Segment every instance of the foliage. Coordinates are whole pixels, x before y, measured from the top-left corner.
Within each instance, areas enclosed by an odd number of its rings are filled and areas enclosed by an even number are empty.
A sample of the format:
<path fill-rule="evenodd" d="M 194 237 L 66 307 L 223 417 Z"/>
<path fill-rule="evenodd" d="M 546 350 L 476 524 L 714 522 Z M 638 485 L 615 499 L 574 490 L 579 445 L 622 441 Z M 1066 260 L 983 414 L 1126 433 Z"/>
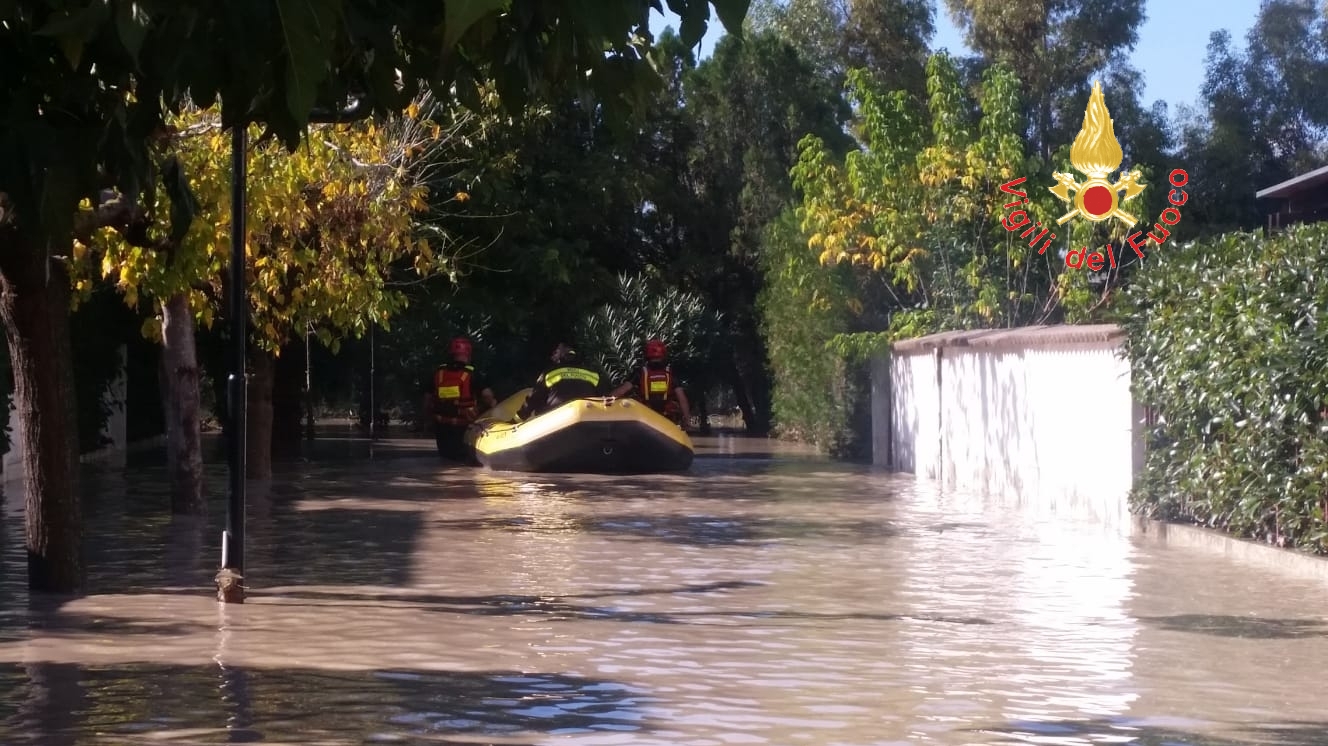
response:
<path fill-rule="evenodd" d="M 625 381 L 635 367 L 643 362 L 642 346 L 649 338 L 659 338 L 668 346 L 670 359 L 676 370 L 683 375 L 711 357 L 721 338 L 723 315 L 709 309 L 700 296 L 671 287 L 662 287 L 642 276 L 621 275 L 618 279 L 614 298 L 583 319 L 576 329 L 575 337 L 585 359 L 597 366 L 616 382 Z"/>
<path fill-rule="evenodd" d="M 1089 76 L 1120 62 L 1120 56 L 1132 49 L 1138 39 L 1138 29 L 1145 19 L 1144 0 L 944 0 L 957 26 L 964 32 L 968 46 L 983 55 L 988 62 L 1008 65 L 1024 87 L 1027 109 L 1021 109 L 1019 133 L 1029 133 L 1033 149 L 1046 159 L 1063 143 L 1070 143 L 1079 127 L 1086 95 L 1074 95 L 1085 90 Z"/>
<path fill-rule="evenodd" d="M 1019 127 L 1018 83 L 1007 69 L 994 65 L 984 76 L 980 121 L 974 127 L 953 60 L 941 53 L 928 62 L 930 131 L 914 113 L 905 92 L 882 93 L 865 70 L 850 71 L 848 92 L 859 108 L 866 150 L 850 152 L 841 165 L 814 136 L 805 138 L 793 177 L 804 196 L 798 214 L 810 246 L 825 263 L 852 262 L 883 272 L 889 282 L 894 307 L 890 327 L 900 335 L 914 335 L 945 329 L 1015 325 L 1050 319 L 1057 313 L 1082 311 L 1091 299 L 1072 284 L 1086 273 L 1067 273 L 1054 245 L 1043 256 L 1001 225 L 1002 205 L 1015 198 L 1000 191 L 1000 185 L 1022 176 L 1029 179 L 1017 188 L 1028 193 L 1030 215 L 1055 215 L 1058 205 L 1046 190 L 1035 188 L 1042 176 L 1036 162 L 1025 158 Z"/>
<path fill-rule="evenodd" d="M 665 232 L 658 233 L 667 260 L 655 263 L 672 285 L 700 293 L 711 307 L 724 314 L 731 343 L 710 365 L 730 382 L 751 431 L 765 431 L 769 418 L 769 374 L 755 306 L 762 279 L 758 262 L 766 226 L 796 198 L 787 173 L 797 158 L 797 143 L 805 134 L 814 133 L 838 153 L 852 146 L 843 126 L 851 114 L 833 82 L 816 70 L 793 45 L 773 33 L 759 33 L 743 39 L 721 38 L 712 57 L 682 78 L 683 121 L 659 159 L 670 166 L 662 182 L 687 197 L 659 202 L 673 213 L 658 219 Z"/>
<path fill-rule="evenodd" d="M 1160 423 L 1149 432 L 1146 476 L 1132 500 L 1134 510 L 1160 518 L 1189 520 L 1271 543 L 1328 552 L 1328 492 L 1328 331 L 1328 224 L 1300 227 L 1275 237 L 1236 233 L 1179 247 L 1159 256 L 1158 263 L 1140 275 L 1128 292 L 1128 345 L 1135 397 L 1161 415 Z"/>
<path fill-rule="evenodd" d="M 806 238 L 799 229 L 791 209 L 770 227 L 761 260 L 766 282 L 758 300 L 773 379 L 772 408 L 776 431 L 782 437 L 809 442 L 835 456 L 860 455 L 869 442 L 866 436 L 870 420 L 869 385 L 864 385 L 866 369 L 861 359 L 850 359 L 831 349 L 830 342 L 850 328 L 856 304 L 850 267 L 821 265 L 806 249 Z"/>
<path fill-rule="evenodd" d="M 297 146 L 316 107 L 340 109 L 352 98 L 377 115 L 402 111 L 420 91 L 422 80 L 437 94 L 480 108 L 480 81 L 494 80 L 500 97 L 515 110 L 556 87 L 572 85 L 584 101 L 598 100 L 617 113 L 639 105 L 656 77 L 644 52 L 650 46 L 649 13 L 661 0 L 621 0 L 586 5 L 529 0 L 376 3 L 368 0 L 277 0 L 271 3 L 92 2 L 76 7 L 52 0 L 17 0 L 0 5 L 0 122 L 0 191 L 8 196 L 2 220 L 19 226 L 33 247 L 60 246 L 74 229 L 72 217 L 81 199 L 99 200 L 104 187 L 151 202 L 154 189 L 148 146 L 171 113 L 191 101 L 204 109 L 223 101 L 224 127 L 262 124 L 291 150 Z M 682 36 L 692 45 L 705 34 L 712 4 L 723 24 L 738 33 L 749 0 L 668 0 L 668 6 L 683 19 Z"/>
<path fill-rule="evenodd" d="M 441 124 L 420 118 L 420 107 L 430 105 L 428 99 L 413 104 L 405 117 L 390 121 L 314 127 L 306 144 L 291 155 L 272 142 L 256 144 L 248 155 L 248 282 L 255 345 L 275 353 L 293 335 L 310 328 L 333 349 L 343 335 L 361 336 L 371 323 L 384 324 L 405 302 L 402 292 L 388 288 L 393 266 L 407 264 L 421 276 L 447 266 L 439 241 L 417 235 L 414 219 L 429 206 L 420 163 L 444 139 Z M 89 245 L 75 242 L 71 274 L 77 291 L 84 292 L 93 285 L 92 272 L 115 278 L 129 305 L 135 308 L 143 295 L 157 308 L 174 294 L 188 293 L 199 322 L 210 327 L 224 297 L 223 285 L 230 254 L 230 137 L 222 131 L 216 110 L 187 109 L 169 123 L 176 133 L 165 161 L 165 177 L 150 206 L 161 219 L 147 227 L 147 249 L 115 229 L 104 228 Z M 144 328 L 149 336 L 160 336 L 160 314 Z M 459 192 L 450 199 L 463 201 L 467 194 Z M 449 136 L 469 125 L 458 123 Z"/>
<path fill-rule="evenodd" d="M 1301 0 L 1277 0 L 1261 4 L 1257 18 L 1247 34 L 1244 51 L 1234 50 L 1229 32 L 1214 32 L 1209 44 L 1201 112 L 1191 112 L 1181 122 L 1182 159 L 1194 178 L 1185 223 L 1211 236 L 1235 229 L 1252 229 L 1264 225 L 1265 212 L 1252 193 L 1322 165 L 1328 122 L 1328 18 L 1312 3 Z"/>
<path fill-rule="evenodd" d="M 927 42 L 934 32 L 933 5 L 929 0 L 877 0 L 847 3 L 840 0 L 756 0 L 748 14 L 748 24 L 754 31 L 773 31 L 797 48 L 806 60 L 828 77 L 840 80 L 850 68 L 867 68 L 895 88 L 909 91 L 921 97 L 924 92 Z"/>

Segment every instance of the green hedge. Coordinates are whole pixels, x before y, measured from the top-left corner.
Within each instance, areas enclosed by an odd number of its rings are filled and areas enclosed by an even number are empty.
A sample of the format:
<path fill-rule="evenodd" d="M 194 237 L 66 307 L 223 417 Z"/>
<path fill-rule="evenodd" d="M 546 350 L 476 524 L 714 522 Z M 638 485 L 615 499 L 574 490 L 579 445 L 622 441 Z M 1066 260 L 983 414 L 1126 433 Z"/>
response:
<path fill-rule="evenodd" d="M 773 383 L 772 412 L 777 436 L 811 443 L 835 457 L 857 459 L 870 455 L 870 375 L 867 363 L 845 357 L 827 347 L 838 335 L 851 331 L 854 282 L 851 267 L 822 267 L 791 213 L 785 213 L 769 227 L 761 256 L 764 285 L 758 301 Z"/>
<path fill-rule="evenodd" d="M 1324 522 L 1328 499 L 1328 224 L 1302 227 L 1268 238 L 1255 234 L 1230 234 L 1212 240 L 1163 248 L 1126 294 L 1128 315 L 1120 320 L 1128 330 L 1134 392 L 1139 401 L 1152 407 L 1162 420 L 1149 433 L 1146 471 L 1132 498 L 1132 509 L 1152 517 L 1190 521 L 1270 543 L 1328 553 L 1328 528 Z"/>

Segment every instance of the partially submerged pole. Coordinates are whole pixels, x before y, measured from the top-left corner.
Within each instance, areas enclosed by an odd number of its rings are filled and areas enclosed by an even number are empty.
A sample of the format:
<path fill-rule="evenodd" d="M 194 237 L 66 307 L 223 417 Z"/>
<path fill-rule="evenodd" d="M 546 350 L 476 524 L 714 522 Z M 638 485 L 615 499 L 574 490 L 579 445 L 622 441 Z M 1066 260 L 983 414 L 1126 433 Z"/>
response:
<path fill-rule="evenodd" d="M 232 193 L 231 258 L 229 272 L 229 296 L 231 328 L 231 353 L 228 395 L 230 434 L 228 441 L 229 487 L 225 529 L 223 533 L 221 568 L 215 577 L 219 602 L 244 603 L 244 560 L 246 493 L 247 385 L 246 373 L 249 305 L 246 283 L 246 272 L 247 152 L 247 125 L 238 122 L 232 129 Z M 349 122 L 369 116 L 370 108 L 358 99 L 348 108 L 338 111 L 315 110 L 309 122 Z"/>
<path fill-rule="evenodd" d="M 231 252 L 229 274 L 229 296 L 231 331 L 230 372 L 228 378 L 228 398 L 230 434 L 228 441 L 229 489 L 225 529 L 223 533 L 221 568 L 216 577 L 219 601 L 227 603 L 242 603 L 244 599 L 244 568 L 247 408 L 247 386 L 246 376 L 248 305 L 246 282 L 246 189 L 247 133 L 245 125 L 236 124 L 232 133 Z"/>

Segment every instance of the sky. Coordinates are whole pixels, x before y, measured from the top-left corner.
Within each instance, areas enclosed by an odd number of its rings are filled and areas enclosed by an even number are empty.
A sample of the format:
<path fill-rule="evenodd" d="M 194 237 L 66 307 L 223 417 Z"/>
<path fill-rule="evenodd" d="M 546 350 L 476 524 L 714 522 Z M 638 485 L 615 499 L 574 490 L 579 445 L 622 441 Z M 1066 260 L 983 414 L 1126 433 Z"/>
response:
<path fill-rule="evenodd" d="M 1204 75 L 1204 61 L 1210 33 L 1224 28 L 1231 32 L 1236 48 L 1243 48 L 1246 34 L 1257 17 L 1261 0 L 1146 0 L 1147 18 L 1140 28 L 1138 41 L 1131 55 L 1131 63 L 1144 77 L 1146 106 L 1159 99 L 1167 102 L 1173 115 L 1180 104 L 1194 105 L 1198 102 Z M 937 31 L 932 40 L 933 48 L 949 48 L 956 56 L 970 53 L 946 11 L 938 7 L 935 19 Z M 701 44 L 700 57 L 708 57 L 723 32 L 722 27 L 714 18 Z M 652 13 L 652 32 L 657 34 L 669 25 L 678 28 L 678 18 L 672 14 Z"/>

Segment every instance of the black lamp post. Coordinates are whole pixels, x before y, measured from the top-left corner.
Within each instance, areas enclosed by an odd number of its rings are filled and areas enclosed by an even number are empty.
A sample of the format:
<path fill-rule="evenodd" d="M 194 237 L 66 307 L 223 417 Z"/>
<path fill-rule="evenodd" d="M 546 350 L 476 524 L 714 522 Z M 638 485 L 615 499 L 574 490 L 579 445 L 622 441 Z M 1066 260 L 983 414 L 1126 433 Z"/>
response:
<path fill-rule="evenodd" d="M 247 130 L 245 126 L 236 126 L 232 132 L 232 222 L 229 295 L 231 318 L 230 372 L 228 378 L 228 398 L 230 433 L 228 441 L 229 487 L 225 529 L 223 533 L 221 568 L 216 576 L 218 600 L 227 603 L 242 603 L 244 599 L 244 561 L 246 496 L 247 384 L 246 375 L 248 310 L 245 247 L 246 240 Z M 310 117 L 310 123 L 344 123 L 366 118 L 370 108 L 360 99 L 341 111 L 315 110 Z"/>

